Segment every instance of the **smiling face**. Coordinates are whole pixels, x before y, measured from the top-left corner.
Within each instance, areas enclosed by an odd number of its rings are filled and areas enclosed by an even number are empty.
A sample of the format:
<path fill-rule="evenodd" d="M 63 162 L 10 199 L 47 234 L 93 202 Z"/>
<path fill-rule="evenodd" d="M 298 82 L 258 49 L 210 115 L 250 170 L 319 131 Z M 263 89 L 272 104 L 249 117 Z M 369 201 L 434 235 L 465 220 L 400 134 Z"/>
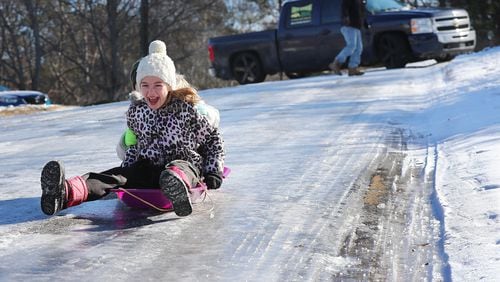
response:
<path fill-rule="evenodd" d="M 166 100 L 169 91 L 172 90 L 171 87 L 158 77 L 154 76 L 147 76 L 142 79 L 140 86 L 140 91 L 145 100 L 147 104 L 151 109 L 156 110 L 162 107 Z"/>

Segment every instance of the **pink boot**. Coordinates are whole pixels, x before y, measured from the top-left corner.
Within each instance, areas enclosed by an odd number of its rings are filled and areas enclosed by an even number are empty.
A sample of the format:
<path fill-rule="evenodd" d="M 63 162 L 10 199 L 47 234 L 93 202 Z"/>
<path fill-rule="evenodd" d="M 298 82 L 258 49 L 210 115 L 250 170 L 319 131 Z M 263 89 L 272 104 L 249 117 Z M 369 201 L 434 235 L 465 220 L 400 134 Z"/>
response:
<path fill-rule="evenodd" d="M 41 185 L 42 191 L 41 204 L 41 208 L 44 213 L 48 215 L 53 215 L 65 208 L 77 205 L 85 201 L 88 196 L 88 188 L 84 179 L 79 176 L 65 180 L 64 167 L 62 163 L 57 161 L 49 161 L 44 167 L 41 174 Z"/>
<path fill-rule="evenodd" d="M 86 183 L 84 179 L 80 176 L 76 176 L 66 180 L 65 186 L 66 192 L 66 203 L 65 208 L 78 205 L 87 200 L 88 194 L 88 188 Z"/>
<path fill-rule="evenodd" d="M 164 195 L 172 201 L 173 208 L 176 215 L 181 216 L 186 216 L 192 213 L 192 206 L 189 194 L 190 186 L 187 178 L 185 174 L 182 170 L 175 166 L 169 166 L 161 173 L 160 180 L 160 187 Z"/>

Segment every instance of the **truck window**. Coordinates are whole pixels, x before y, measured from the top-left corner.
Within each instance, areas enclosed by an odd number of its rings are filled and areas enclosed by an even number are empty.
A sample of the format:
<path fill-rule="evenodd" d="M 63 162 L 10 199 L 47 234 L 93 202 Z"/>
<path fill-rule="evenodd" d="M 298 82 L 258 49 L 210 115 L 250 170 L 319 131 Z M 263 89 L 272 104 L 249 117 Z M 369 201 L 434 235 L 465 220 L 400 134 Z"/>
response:
<path fill-rule="evenodd" d="M 289 27 L 293 27 L 307 25 L 312 24 L 313 18 L 312 19 L 313 4 L 311 3 L 301 4 L 303 3 L 297 3 L 296 5 L 292 4 L 289 6 L 290 10 L 287 26 Z"/>
<path fill-rule="evenodd" d="M 328 23 L 340 22 L 341 14 L 341 0 L 322 0 L 321 3 L 320 12 L 321 10 L 321 23 L 325 24 Z"/>
<path fill-rule="evenodd" d="M 411 8 L 411 6 L 405 3 L 403 3 L 397 0 L 367 0 L 365 5 L 367 10 L 372 13 L 376 13 L 383 12 L 392 11 L 407 10 Z"/>

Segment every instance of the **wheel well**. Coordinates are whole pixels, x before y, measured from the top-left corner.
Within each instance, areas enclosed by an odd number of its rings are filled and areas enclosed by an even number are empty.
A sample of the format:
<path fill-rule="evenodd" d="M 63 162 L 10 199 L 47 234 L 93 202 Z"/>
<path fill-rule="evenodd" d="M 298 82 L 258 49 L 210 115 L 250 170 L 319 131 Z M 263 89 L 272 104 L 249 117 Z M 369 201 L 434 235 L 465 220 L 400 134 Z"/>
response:
<path fill-rule="evenodd" d="M 241 51 L 231 55 L 230 60 L 230 70 L 233 78 L 237 80 L 241 84 L 251 83 L 255 83 L 263 81 L 267 75 L 262 64 L 261 58 L 257 52 L 249 50 L 244 50 L 246 51 Z M 238 63 L 240 56 L 247 59 L 252 61 L 254 65 L 245 66 L 245 70 L 243 73 L 243 77 L 239 77 L 240 69 L 235 69 L 235 64 Z M 248 66 L 251 69 L 247 69 Z"/>
<path fill-rule="evenodd" d="M 400 31 L 385 31 L 387 32 L 382 32 L 378 34 L 375 35 L 374 39 L 374 43 L 373 47 L 375 52 L 378 58 L 380 56 L 379 43 L 381 39 L 382 38 L 387 35 L 392 35 L 397 36 L 404 39 L 407 44 L 408 48 L 410 48 L 410 47 L 407 36 L 404 32 Z"/>

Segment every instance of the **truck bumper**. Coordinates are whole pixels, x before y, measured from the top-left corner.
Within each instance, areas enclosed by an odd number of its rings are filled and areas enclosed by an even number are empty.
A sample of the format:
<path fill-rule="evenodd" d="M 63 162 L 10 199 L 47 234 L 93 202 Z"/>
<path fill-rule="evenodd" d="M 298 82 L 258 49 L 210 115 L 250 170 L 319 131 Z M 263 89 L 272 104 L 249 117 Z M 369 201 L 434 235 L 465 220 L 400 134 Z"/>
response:
<path fill-rule="evenodd" d="M 436 58 L 456 55 L 466 53 L 473 52 L 476 44 L 476 35 L 474 30 L 457 33 L 443 33 L 435 34 L 435 33 L 411 35 L 409 37 L 409 42 L 413 52 L 414 56 L 420 59 L 431 58 Z"/>
<path fill-rule="evenodd" d="M 229 80 L 233 79 L 232 75 L 229 69 L 222 67 L 217 68 L 213 66 L 208 69 L 208 71 L 209 75 L 213 77 L 219 78 L 225 80 Z"/>

